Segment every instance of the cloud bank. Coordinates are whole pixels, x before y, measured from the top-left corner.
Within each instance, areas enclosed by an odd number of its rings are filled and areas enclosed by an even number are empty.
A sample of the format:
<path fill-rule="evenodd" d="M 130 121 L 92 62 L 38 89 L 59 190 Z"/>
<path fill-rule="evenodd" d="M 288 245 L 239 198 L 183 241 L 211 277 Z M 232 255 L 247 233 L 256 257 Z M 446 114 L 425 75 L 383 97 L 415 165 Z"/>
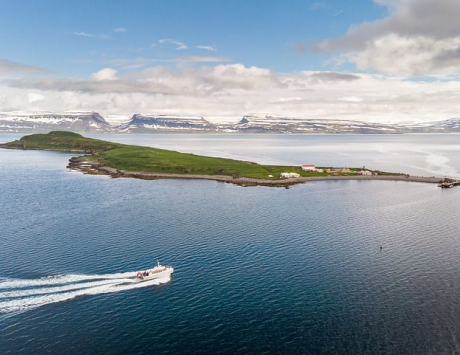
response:
<path fill-rule="evenodd" d="M 19 73 L 26 74 L 44 74 L 48 73 L 48 70 L 38 67 L 29 65 L 8 60 L 4 59 L 0 59 L 0 73 L 3 76 L 7 76 L 14 75 Z"/>
<path fill-rule="evenodd" d="M 205 116 L 209 118 L 218 117 L 236 118 L 248 113 L 267 113 L 283 116 L 311 118 L 352 119 L 377 122 L 428 121 L 456 117 L 460 106 L 460 83 L 456 81 L 408 81 L 403 78 L 371 74 L 361 74 L 327 71 L 303 71 L 291 73 L 282 73 L 255 66 L 248 67 L 241 64 L 221 64 L 189 67 L 180 65 L 176 67 L 154 66 L 121 74 L 113 68 L 104 68 L 83 79 L 71 78 L 25 76 L 21 78 L 8 79 L 0 82 L 0 106 L 3 111 L 26 110 L 95 110 L 104 115 L 130 115 L 134 112 L 145 112 L 163 114 L 188 114 Z"/>
<path fill-rule="evenodd" d="M 460 11 L 460 1 L 446 0 L 374 0 L 375 3 L 388 9 L 388 16 L 380 20 L 362 23 L 351 27 L 343 37 L 317 42 L 314 47 L 316 51 L 322 52 L 341 53 L 340 60 L 352 62 L 359 70 L 370 71 L 377 71 L 391 75 L 406 75 L 415 76 L 451 74 L 460 71 L 460 28 L 458 24 L 458 15 Z"/>

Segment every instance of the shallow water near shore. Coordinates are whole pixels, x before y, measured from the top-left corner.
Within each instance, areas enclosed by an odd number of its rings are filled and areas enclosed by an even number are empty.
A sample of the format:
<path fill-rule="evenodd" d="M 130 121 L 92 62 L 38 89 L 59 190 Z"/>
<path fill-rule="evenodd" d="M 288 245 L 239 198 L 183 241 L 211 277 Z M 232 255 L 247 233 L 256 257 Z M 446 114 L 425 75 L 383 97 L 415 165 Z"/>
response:
<path fill-rule="evenodd" d="M 211 181 L 113 179 L 67 171 L 65 167 L 71 155 L 48 152 L 0 150 L 0 349 L 2 354 L 117 353 L 148 354 L 190 353 L 242 354 L 303 353 L 347 354 L 445 354 L 458 352 L 460 348 L 460 220 L 460 188 L 442 190 L 431 184 L 378 181 L 337 181 L 309 183 L 288 188 L 242 187 Z M 302 158 L 319 165 L 352 165 L 345 162 L 366 160 L 365 165 L 394 171 L 403 166 L 413 166 L 411 173 L 460 171 L 458 135 L 410 136 L 406 142 L 400 137 L 340 137 L 258 136 L 241 144 L 243 137 L 226 135 L 220 141 L 216 135 L 155 135 L 105 136 L 100 138 L 143 144 L 202 154 L 208 146 L 210 155 L 235 157 L 265 163 L 294 162 Z M 141 287 L 128 284 L 134 272 L 154 265 L 157 259 L 174 266 L 176 271 L 172 279 Z M 373 144 L 382 146 L 381 153 L 365 147 Z M 0 141 L 10 140 L 11 135 L 1 135 Z M 330 148 L 317 151 L 316 145 Z"/>

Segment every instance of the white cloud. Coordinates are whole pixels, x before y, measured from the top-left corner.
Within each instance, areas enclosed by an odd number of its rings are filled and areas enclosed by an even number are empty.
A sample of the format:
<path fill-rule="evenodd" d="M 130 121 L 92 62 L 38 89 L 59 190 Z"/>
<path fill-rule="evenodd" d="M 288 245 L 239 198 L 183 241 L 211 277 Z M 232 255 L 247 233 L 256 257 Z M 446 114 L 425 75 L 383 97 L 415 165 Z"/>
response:
<path fill-rule="evenodd" d="M 217 56 L 202 56 L 197 55 L 193 56 L 187 56 L 182 58 L 178 58 L 177 61 L 179 62 L 183 62 L 206 63 L 227 62 L 229 61 L 229 59 L 225 57 Z"/>
<path fill-rule="evenodd" d="M 322 0 L 322 1 L 313 2 L 310 6 L 310 10 L 316 11 L 317 10 L 321 10 L 328 9 L 330 8 L 330 4 L 326 1 Z"/>
<path fill-rule="evenodd" d="M 95 73 L 93 73 L 90 78 L 96 81 L 111 81 L 116 80 L 118 79 L 116 70 L 109 68 L 104 68 Z"/>
<path fill-rule="evenodd" d="M 112 39 L 111 38 L 111 37 L 107 35 L 101 34 L 93 34 L 81 31 L 79 32 L 74 32 L 71 34 L 78 36 L 93 38 L 101 39 L 106 40 Z"/>
<path fill-rule="evenodd" d="M 165 63 L 181 63 L 185 64 L 192 63 L 211 63 L 228 62 L 229 60 L 228 58 L 219 56 L 181 56 L 179 57 L 166 59 L 162 58 L 147 58 L 143 57 L 131 58 L 119 58 L 110 60 L 109 63 L 114 65 L 123 67 L 127 69 L 138 69 L 152 64 Z"/>
<path fill-rule="evenodd" d="M 214 52 L 218 50 L 213 46 L 209 45 L 198 45 L 196 46 L 195 47 L 195 48 L 205 50 Z"/>
<path fill-rule="evenodd" d="M 338 11 L 331 16 L 334 17 L 335 17 L 340 15 L 346 11 L 344 10 L 340 10 Z"/>
<path fill-rule="evenodd" d="M 286 103 L 284 102 L 296 101 L 300 101 L 304 100 L 300 97 L 292 97 L 284 98 L 286 97 L 281 97 L 277 99 L 277 102 Z"/>
<path fill-rule="evenodd" d="M 127 32 L 127 29 L 123 27 L 116 27 L 118 28 L 114 28 L 113 31 L 117 33 L 123 33 Z"/>
<path fill-rule="evenodd" d="M 42 101 L 46 100 L 45 99 L 45 96 L 41 94 L 33 93 L 29 93 L 28 95 L 27 93 L 28 102 L 31 103 Z"/>
<path fill-rule="evenodd" d="M 362 98 L 354 96 L 345 96 L 347 97 L 342 97 L 338 99 L 339 101 L 352 102 L 362 102 L 363 100 Z"/>
<path fill-rule="evenodd" d="M 345 54 L 346 59 L 356 64 L 357 68 L 361 70 L 370 70 L 377 69 L 383 73 L 410 76 L 436 75 L 452 73 L 460 70 L 460 58 L 456 52 L 460 47 L 460 36 L 456 38 L 442 39 L 437 40 L 432 38 L 421 36 L 403 37 L 395 34 L 391 34 L 379 38 L 368 44 L 363 50 L 352 52 Z M 449 56 L 450 52 L 455 55 Z"/>
<path fill-rule="evenodd" d="M 185 43 L 178 41 L 174 39 L 160 39 L 158 42 L 158 43 L 163 44 L 171 44 L 176 46 L 176 50 L 181 50 L 188 49 L 188 47 Z"/>
<path fill-rule="evenodd" d="M 356 64 L 357 68 L 363 70 L 374 70 L 393 75 L 435 75 L 460 72 L 460 28 L 458 24 L 458 15 L 460 11 L 460 1 L 446 0 L 373 0 L 379 5 L 387 7 L 389 14 L 383 19 L 352 26 L 342 38 L 322 41 L 316 44 L 316 50 L 326 52 L 342 52 L 340 58 Z"/>

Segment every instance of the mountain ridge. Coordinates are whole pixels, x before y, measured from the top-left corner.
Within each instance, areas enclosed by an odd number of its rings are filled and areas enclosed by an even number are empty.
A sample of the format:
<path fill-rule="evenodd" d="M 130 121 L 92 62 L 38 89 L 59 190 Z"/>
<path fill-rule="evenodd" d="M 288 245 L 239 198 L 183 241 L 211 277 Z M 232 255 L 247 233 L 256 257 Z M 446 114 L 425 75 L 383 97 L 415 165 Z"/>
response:
<path fill-rule="evenodd" d="M 249 114 L 245 115 L 235 123 L 228 123 L 212 122 L 201 116 L 154 114 L 134 113 L 126 123 L 112 124 L 96 111 L 70 111 L 68 112 L 18 112 L 0 113 L 0 133 L 37 133 L 61 130 L 89 133 L 135 133 L 158 132 L 205 132 L 278 133 L 302 133 L 306 134 L 317 133 L 352 134 L 392 134 L 415 133 L 460 133 L 460 118 L 454 118 L 443 120 L 412 124 L 389 124 L 351 120 L 297 118 L 287 117 L 264 114 Z"/>
<path fill-rule="evenodd" d="M 28 113 L 24 112 L 4 113 L 0 113 L 0 132 L 16 132 L 20 133 L 37 132 L 46 132 L 56 130 L 62 130 L 84 132 L 108 132 L 112 130 L 112 126 L 98 113 L 94 111 L 71 111 L 63 113 L 41 112 Z"/>

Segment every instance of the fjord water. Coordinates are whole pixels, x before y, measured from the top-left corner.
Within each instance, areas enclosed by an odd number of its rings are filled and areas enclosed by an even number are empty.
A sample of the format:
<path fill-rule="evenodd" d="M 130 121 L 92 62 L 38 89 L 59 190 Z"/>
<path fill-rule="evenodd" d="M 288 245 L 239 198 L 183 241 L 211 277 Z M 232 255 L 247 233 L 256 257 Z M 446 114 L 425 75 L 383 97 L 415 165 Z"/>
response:
<path fill-rule="evenodd" d="M 448 354 L 460 351 L 460 188 L 442 190 L 431 184 L 378 181 L 337 181 L 309 183 L 288 188 L 244 187 L 209 181 L 110 179 L 65 170 L 70 155 L 49 152 L 0 150 L 0 354 L 58 354 L 65 353 L 142 354 L 201 353 L 230 354 L 315 353 L 330 354 Z M 398 171 L 403 167 L 421 175 L 454 175 L 460 171 L 459 135 L 390 136 L 290 136 L 138 135 L 134 136 L 103 136 L 107 139 L 200 153 L 273 163 L 315 163 L 319 165 L 364 165 Z M 157 259 L 176 268 L 172 280 L 139 287 L 128 282 L 136 271 L 152 266 Z M 1 135 L 0 142 L 14 139 L 13 135 Z"/>

